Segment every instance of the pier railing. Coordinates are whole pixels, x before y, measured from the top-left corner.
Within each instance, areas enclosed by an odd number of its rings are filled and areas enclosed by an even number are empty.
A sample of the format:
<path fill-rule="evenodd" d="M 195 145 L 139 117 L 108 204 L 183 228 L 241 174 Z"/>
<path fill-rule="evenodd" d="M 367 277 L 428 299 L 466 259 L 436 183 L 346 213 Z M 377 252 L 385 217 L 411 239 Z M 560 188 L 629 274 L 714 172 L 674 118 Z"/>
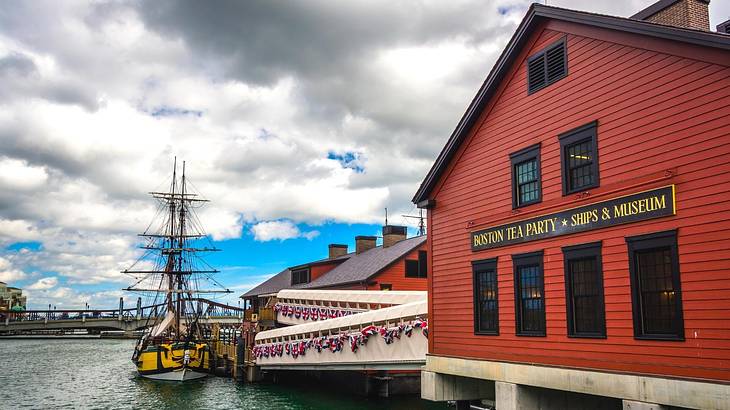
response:
<path fill-rule="evenodd" d="M 41 310 L 29 310 L 18 312 L 0 311 L 0 324 L 7 324 L 19 322 L 42 322 L 47 323 L 51 321 L 78 321 L 83 323 L 89 320 L 97 320 L 140 321 L 161 316 L 165 310 L 165 303 L 146 306 L 139 306 L 132 308 L 124 308 L 122 302 L 119 309 L 91 309 Z M 202 318 L 210 319 L 221 318 L 237 318 L 242 321 L 244 317 L 244 309 L 242 308 L 200 298 L 192 299 L 193 305 L 192 309 Z"/>

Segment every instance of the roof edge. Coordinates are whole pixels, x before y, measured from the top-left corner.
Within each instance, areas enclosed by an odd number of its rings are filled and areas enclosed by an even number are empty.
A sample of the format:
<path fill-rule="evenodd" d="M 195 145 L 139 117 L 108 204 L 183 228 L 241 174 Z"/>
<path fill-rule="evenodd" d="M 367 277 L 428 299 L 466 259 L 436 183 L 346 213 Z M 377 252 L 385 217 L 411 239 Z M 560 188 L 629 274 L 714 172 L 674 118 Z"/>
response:
<path fill-rule="evenodd" d="M 351 257 L 351 253 L 349 253 L 336 258 L 330 258 L 301 264 L 289 267 L 286 269 L 292 270 L 305 268 L 309 267 L 318 266 L 336 263 L 340 263 L 345 261 Z"/>
<path fill-rule="evenodd" d="M 622 17 L 604 15 L 549 6 L 533 3 L 477 93 L 470 104 L 413 197 L 412 202 L 416 204 L 429 199 L 430 195 L 467 134 L 483 111 L 485 105 L 501 82 L 507 70 L 517 57 L 517 51 L 523 46 L 527 39 L 525 34 L 529 32 L 537 22 L 543 19 L 552 19 L 587 25 L 687 43 L 725 50 L 730 50 L 730 35 L 664 25 Z"/>
<path fill-rule="evenodd" d="M 436 184 L 442 170 L 447 166 L 460 144 L 456 140 L 459 135 L 468 131 L 479 114 L 481 110 L 477 111 L 481 107 L 482 101 L 488 90 L 494 87 L 494 81 L 493 81 L 508 61 L 511 53 L 517 42 L 521 40 L 523 34 L 527 27 L 534 19 L 537 3 L 532 3 L 529 8 L 527 13 L 490 71 L 487 77 L 474 97 L 453 132 L 449 139 L 419 187 L 411 201 L 416 204 L 429 199 L 428 196 Z"/>

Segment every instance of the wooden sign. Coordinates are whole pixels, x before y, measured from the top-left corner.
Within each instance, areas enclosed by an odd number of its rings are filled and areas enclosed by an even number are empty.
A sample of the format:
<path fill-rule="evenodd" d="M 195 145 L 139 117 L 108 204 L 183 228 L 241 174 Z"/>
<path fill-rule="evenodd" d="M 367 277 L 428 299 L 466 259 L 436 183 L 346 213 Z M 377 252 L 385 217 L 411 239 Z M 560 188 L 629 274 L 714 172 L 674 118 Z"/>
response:
<path fill-rule="evenodd" d="M 471 233 L 471 245 L 472 251 L 488 249 L 563 235 L 587 231 L 617 225 L 673 215 L 676 213 L 675 192 L 674 184 L 665 187 L 629 195 L 525 220 L 510 223 L 477 231 Z"/>

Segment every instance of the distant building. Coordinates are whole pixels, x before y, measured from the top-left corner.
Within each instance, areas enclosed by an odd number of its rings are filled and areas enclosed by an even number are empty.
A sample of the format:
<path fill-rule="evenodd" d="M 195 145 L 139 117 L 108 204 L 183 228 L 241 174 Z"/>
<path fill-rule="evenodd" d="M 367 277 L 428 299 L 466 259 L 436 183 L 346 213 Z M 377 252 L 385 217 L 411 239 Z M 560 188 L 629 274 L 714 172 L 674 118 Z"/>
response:
<path fill-rule="evenodd" d="M 271 319 L 265 311 L 273 306 L 277 292 L 283 289 L 375 290 L 427 290 L 426 236 L 407 238 L 405 226 L 385 225 L 383 229 L 383 245 L 376 246 L 376 236 L 355 236 L 355 252 L 348 252 L 347 245 L 329 244 L 327 258 L 290 267 L 255 287 L 241 296 L 252 309 L 260 314 L 264 320 Z"/>
<path fill-rule="evenodd" d="M 0 281 L 0 311 L 9 311 L 15 307 L 15 309 L 21 308 L 25 310 L 27 300 L 26 296 L 22 295 L 22 289 L 15 287 L 8 287 L 6 283 Z"/>
<path fill-rule="evenodd" d="M 429 212 L 429 352 L 422 376 L 422 397 L 437 401 L 456 400 L 459 408 L 468 408 L 472 399 L 495 399 L 497 409 L 658 409 L 681 408 L 730 409 L 730 128 L 730 35 L 709 31 L 708 0 L 662 0 L 628 19 L 533 3 L 416 193 L 413 201 Z"/>

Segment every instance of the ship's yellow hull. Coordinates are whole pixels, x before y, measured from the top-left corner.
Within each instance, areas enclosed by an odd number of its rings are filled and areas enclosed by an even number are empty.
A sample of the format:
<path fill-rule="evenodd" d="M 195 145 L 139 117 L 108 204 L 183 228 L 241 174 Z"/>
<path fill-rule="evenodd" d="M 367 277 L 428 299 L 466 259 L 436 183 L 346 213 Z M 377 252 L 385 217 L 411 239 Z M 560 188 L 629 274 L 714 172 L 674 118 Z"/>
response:
<path fill-rule="evenodd" d="M 154 379 L 182 381 L 205 377 L 210 372 L 210 351 L 207 344 L 201 343 L 164 343 L 155 345 L 149 345 L 138 355 L 136 363 L 138 371 L 142 376 Z"/>

